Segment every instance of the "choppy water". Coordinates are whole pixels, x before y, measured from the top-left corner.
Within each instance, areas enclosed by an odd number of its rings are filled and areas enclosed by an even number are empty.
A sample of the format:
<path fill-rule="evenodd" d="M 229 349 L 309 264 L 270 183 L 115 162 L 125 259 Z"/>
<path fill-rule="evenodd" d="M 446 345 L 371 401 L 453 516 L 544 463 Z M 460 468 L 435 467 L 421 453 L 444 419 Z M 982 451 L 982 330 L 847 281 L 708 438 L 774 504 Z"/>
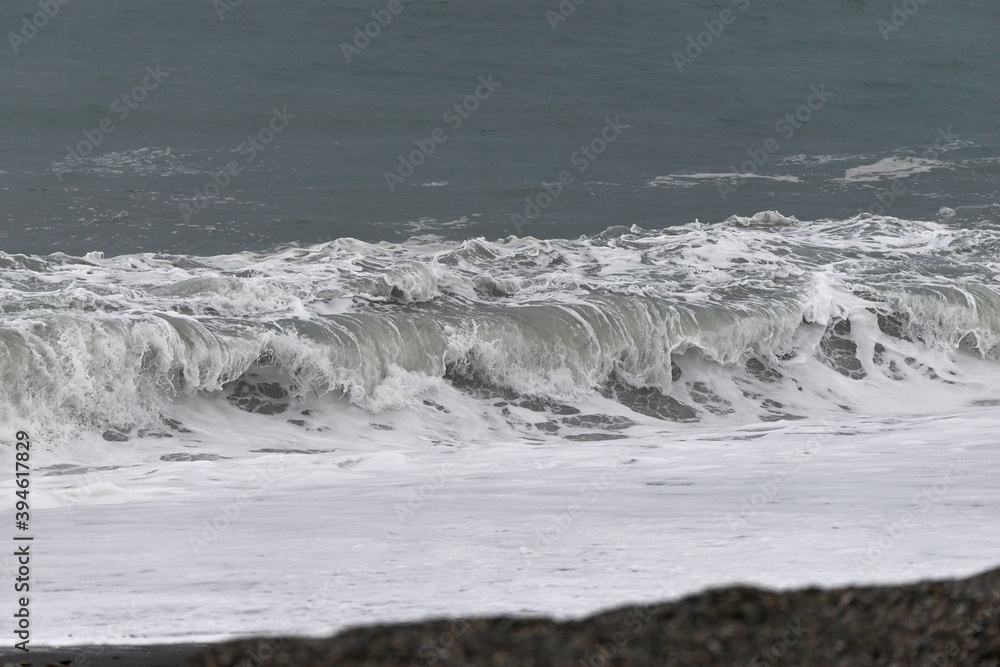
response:
<path fill-rule="evenodd" d="M 257 632 L 319 632 L 360 622 L 449 613 L 579 613 L 652 595 L 650 581 L 674 580 L 657 597 L 736 580 L 783 585 L 961 574 L 996 563 L 996 408 L 1000 403 L 1000 66 L 996 2 L 723 0 L 686 3 L 531 3 L 206 0 L 71 2 L 8 0 L 0 9 L 0 332 L 0 442 L 22 429 L 32 433 L 32 512 L 46 551 L 37 636 L 52 643 L 177 640 Z M 124 613 L 109 589 L 135 593 Z M 11 448 L 2 447 L 0 465 L 13 469 Z M 902 512 L 918 517 L 899 533 Z"/>
<path fill-rule="evenodd" d="M 379 414 L 401 409 L 448 400 L 474 401 L 491 429 L 503 424 L 527 439 L 625 437 L 631 417 L 581 414 L 572 403 L 599 396 L 619 406 L 615 410 L 675 422 L 713 421 L 735 413 L 740 422 L 785 420 L 835 414 L 900 414 L 981 404 L 996 392 L 979 374 L 995 375 L 1000 347 L 1000 222 L 996 207 L 944 211 L 941 220 L 918 222 L 865 215 L 846 220 L 805 223 L 771 212 L 711 225 L 698 223 L 659 230 L 617 227 L 575 241 L 526 239 L 449 241 L 426 235 L 398 244 L 341 240 L 269 254 L 202 256 L 159 254 L 84 257 L 3 255 L 3 383 L 20 388 L 4 397 L 4 421 L 103 429 L 110 440 L 155 429 L 162 419 L 175 419 L 173 403 L 225 395 L 234 421 L 242 409 L 286 420 L 299 403 L 318 400 Z M 534 423 L 509 410 L 512 404 L 540 413 Z M 312 420 L 291 419 L 297 428 Z"/>
<path fill-rule="evenodd" d="M 408 1 L 384 28 L 373 22 L 387 3 L 307 0 L 293 4 L 246 0 L 229 10 L 230 0 L 69 2 L 35 34 L 23 24 L 40 10 L 37 2 L 10 0 L 0 10 L 5 40 L 0 70 L 0 212 L 4 249 L 20 252 L 170 252 L 193 254 L 264 250 L 280 242 L 311 244 L 345 237 L 396 242 L 427 231 L 451 240 L 529 234 L 541 238 L 571 238 L 621 224 L 653 229 L 775 209 L 802 219 L 846 219 L 863 210 L 914 219 L 931 219 L 941 207 L 988 205 L 1000 200 L 1000 137 L 996 124 L 1000 60 L 993 37 L 1000 15 L 995 2 L 919 2 L 913 15 L 895 15 L 890 0 L 819 2 L 724 0 L 690 3 L 581 3 L 563 22 L 551 18 L 559 3 Z M 543 183 L 558 182 L 563 171 L 573 179 L 548 206 Z M 356 28 L 378 34 L 355 54 Z M 607 120 L 617 123 L 618 133 L 606 133 Z"/>

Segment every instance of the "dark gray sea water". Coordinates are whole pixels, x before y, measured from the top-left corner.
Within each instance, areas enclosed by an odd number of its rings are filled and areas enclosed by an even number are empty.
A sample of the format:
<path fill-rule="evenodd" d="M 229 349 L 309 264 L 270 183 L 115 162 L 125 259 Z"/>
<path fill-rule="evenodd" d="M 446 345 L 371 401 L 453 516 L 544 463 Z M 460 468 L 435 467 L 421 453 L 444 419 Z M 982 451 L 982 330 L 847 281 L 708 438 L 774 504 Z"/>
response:
<path fill-rule="evenodd" d="M 1000 5 L 987 0 L 720 0 L 689 2 L 543 2 L 244 0 L 2 0 L 0 64 L 0 248 L 8 252 L 115 254 L 164 251 L 205 255 L 343 238 L 397 241 L 428 233 L 450 240 L 508 237 L 571 238 L 621 225 L 655 229 L 772 209 L 804 220 L 848 218 L 862 211 L 913 219 L 934 219 L 940 209 L 987 205 L 1000 201 L 1000 48 L 996 39 Z"/>

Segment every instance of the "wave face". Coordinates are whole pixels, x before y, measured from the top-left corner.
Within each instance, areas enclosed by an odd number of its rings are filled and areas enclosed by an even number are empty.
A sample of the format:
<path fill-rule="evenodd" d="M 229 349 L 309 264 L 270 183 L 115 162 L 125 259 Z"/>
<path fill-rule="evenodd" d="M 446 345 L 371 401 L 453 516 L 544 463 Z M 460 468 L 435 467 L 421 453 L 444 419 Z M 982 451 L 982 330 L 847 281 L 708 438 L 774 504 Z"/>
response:
<path fill-rule="evenodd" d="M 520 238 L 447 242 L 429 235 L 394 244 L 341 239 L 314 246 L 210 257 L 155 254 L 27 257 L 0 253 L 0 383 L 0 420 L 56 435 L 98 430 L 108 439 L 126 439 L 176 427 L 184 410 L 207 401 L 235 419 L 244 411 L 284 421 L 315 406 L 388 415 L 431 406 L 430 414 L 475 416 L 486 429 L 512 429 L 527 438 L 609 439 L 642 419 L 705 424 L 719 420 L 776 421 L 828 414 L 912 415 L 997 401 L 1000 383 L 1000 215 L 987 207 L 943 212 L 940 221 L 916 221 L 865 215 L 851 219 L 801 222 L 774 212 L 657 230 L 614 227 L 596 236 L 567 240 Z M 585 406 L 603 405 L 596 416 Z"/>

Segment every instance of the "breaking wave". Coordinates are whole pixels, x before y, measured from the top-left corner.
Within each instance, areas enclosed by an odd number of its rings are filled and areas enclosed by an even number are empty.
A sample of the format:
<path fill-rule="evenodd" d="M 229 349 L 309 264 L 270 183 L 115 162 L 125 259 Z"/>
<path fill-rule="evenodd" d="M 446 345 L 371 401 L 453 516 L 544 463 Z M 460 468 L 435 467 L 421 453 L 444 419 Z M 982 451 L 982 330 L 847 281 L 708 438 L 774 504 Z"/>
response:
<path fill-rule="evenodd" d="M 306 248 L 210 257 L 147 254 L 112 257 L 0 255 L 0 381 L 4 385 L 0 416 L 5 423 L 129 432 L 159 425 L 175 404 L 224 395 L 230 409 L 277 415 L 303 400 L 348 403 L 372 413 L 404 409 L 447 387 L 495 409 L 527 402 L 555 412 L 595 396 L 614 401 L 638 416 L 677 422 L 729 419 L 777 421 L 832 411 L 902 414 L 992 401 L 1000 346 L 1000 226 L 988 207 L 980 214 L 951 212 L 938 221 L 914 221 L 864 215 L 850 220 L 803 222 L 770 211 L 713 225 L 697 223 L 661 230 L 614 227 L 597 236 L 568 240 L 508 239 L 448 242 L 426 235 L 401 244 L 369 244 L 348 238 Z"/>

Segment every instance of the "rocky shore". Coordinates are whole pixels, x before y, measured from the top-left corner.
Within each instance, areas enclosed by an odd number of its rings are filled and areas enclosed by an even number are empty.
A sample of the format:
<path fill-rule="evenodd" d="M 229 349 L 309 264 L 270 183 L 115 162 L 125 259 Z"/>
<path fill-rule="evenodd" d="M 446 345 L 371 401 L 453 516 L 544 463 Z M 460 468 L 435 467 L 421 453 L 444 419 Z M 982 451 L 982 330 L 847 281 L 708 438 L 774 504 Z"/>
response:
<path fill-rule="evenodd" d="M 878 587 L 852 587 L 772 592 L 744 586 L 706 591 L 674 602 L 619 608 L 576 621 L 558 622 L 541 618 L 507 618 L 449 619 L 350 629 L 327 639 L 259 638 L 203 647 L 170 647 L 171 656 L 147 653 L 142 661 L 131 663 L 127 652 L 112 660 L 114 649 L 106 648 L 79 663 L 82 653 L 34 652 L 10 663 L 31 665 L 58 664 L 91 667 L 134 664 L 199 667 L 320 666 L 451 667 L 582 667 L 696 665 L 815 665 L 846 666 L 893 665 L 940 667 L 948 665 L 1000 666 L 1000 568 L 964 579 Z"/>
<path fill-rule="evenodd" d="M 671 603 L 617 609 L 577 621 L 559 623 L 544 619 L 493 618 L 434 621 L 352 629 L 328 639 L 312 640 L 274 638 L 235 642 L 209 648 L 189 663 L 193 667 L 228 667 L 237 665 L 352 666 L 603 667 L 607 666 L 692 665 L 1000 665 L 1000 568 L 966 579 L 884 587 L 851 587 L 828 590 L 810 589 L 777 593 L 745 587 L 712 590 Z"/>

